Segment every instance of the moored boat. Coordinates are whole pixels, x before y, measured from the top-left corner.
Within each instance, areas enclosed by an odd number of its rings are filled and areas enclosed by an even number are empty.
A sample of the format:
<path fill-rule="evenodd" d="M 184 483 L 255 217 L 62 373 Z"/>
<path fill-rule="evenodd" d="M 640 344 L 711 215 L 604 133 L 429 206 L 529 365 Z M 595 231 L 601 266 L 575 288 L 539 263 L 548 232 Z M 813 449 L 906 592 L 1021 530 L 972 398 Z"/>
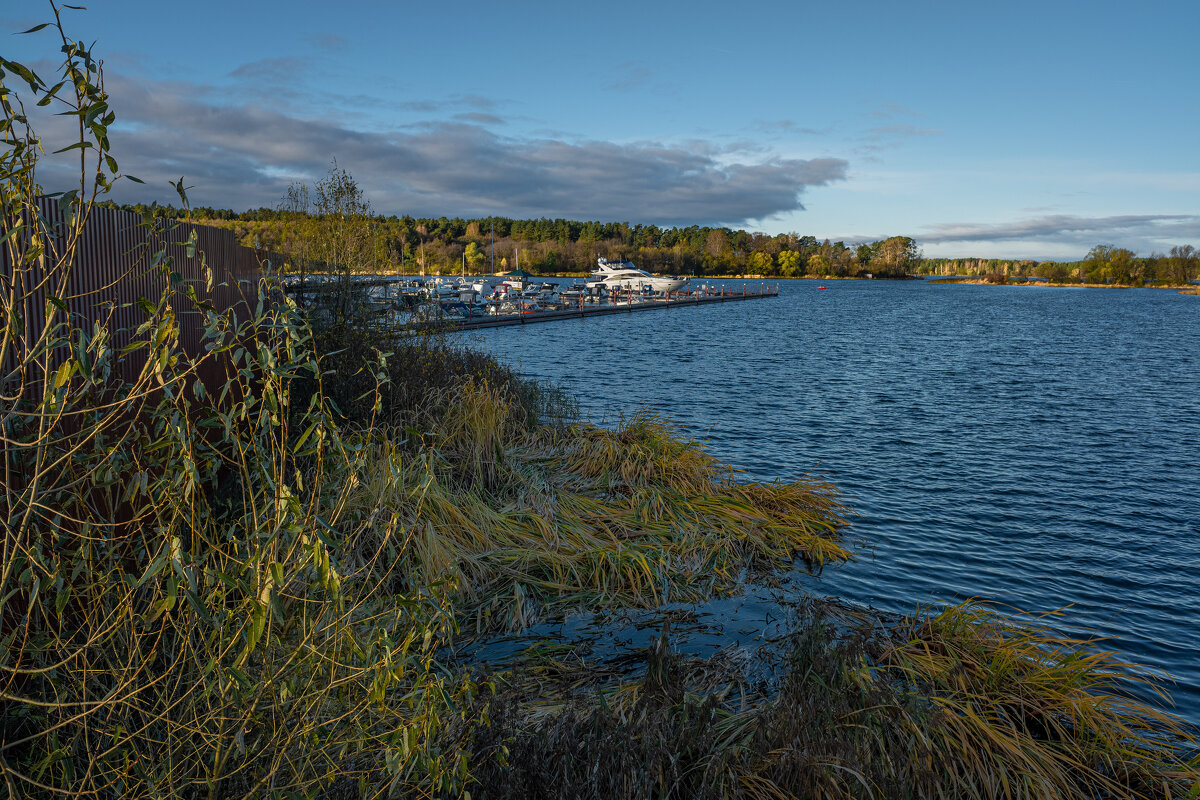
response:
<path fill-rule="evenodd" d="M 591 274 L 591 278 L 586 285 L 588 289 L 603 287 L 610 291 L 616 290 L 643 293 L 648 291 L 658 294 L 666 294 L 680 290 L 689 282 L 687 277 L 670 277 L 658 276 L 638 268 L 629 260 L 610 261 L 602 256 L 597 262 L 597 269 Z"/>

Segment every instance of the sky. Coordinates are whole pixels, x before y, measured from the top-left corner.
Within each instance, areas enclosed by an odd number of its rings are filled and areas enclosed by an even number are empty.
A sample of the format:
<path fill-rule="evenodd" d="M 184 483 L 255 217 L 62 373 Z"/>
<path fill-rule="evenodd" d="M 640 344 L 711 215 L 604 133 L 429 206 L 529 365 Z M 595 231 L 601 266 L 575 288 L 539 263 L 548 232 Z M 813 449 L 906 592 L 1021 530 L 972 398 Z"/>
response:
<path fill-rule="evenodd" d="M 929 257 L 1077 259 L 1102 242 L 1149 254 L 1200 241 L 1200 63 L 1194 58 L 1200 6 L 1197 0 L 985 3 L 967 2 L 601 2 L 237 2 L 175 3 L 93 0 L 86 11 L 63 11 L 68 36 L 95 44 L 117 120 L 110 134 L 121 168 L 147 184 L 120 183 L 113 196 L 120 202 L 179 201 L 167 181 L 184 177 L 192 204 L 237 209 L 278 206 L 291 182 L 315 183 L 334 161 L 353 175 L 378 214 L 543 217 L 672 225 L 724 225 L 772 234 L 792 232 L 851 243 L 912 235 Z M 0 5 L 1 55 L 53 77 L 59 45 L 53 30 L 16 34 L 51 17 L 49 5 L 25 0 Z M 60 118 L 39 121 L 48 141 L 63 129 Z M 40 175 L 46 185 L 63 178 L 52 163 Z"/>

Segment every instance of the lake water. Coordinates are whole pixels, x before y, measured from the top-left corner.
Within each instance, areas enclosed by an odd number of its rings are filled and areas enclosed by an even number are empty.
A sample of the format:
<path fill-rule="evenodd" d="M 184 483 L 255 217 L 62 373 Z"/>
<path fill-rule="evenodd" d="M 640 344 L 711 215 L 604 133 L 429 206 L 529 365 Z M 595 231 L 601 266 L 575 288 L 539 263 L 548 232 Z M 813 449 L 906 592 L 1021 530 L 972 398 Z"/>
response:
<path fill-rule="evenodd" d="M 523 373 L 559 383 L 579 398 L 586 413 L 597 421 L 645 406 L 670 418 L 714 453 L 759 480 L 788 479 L 814 471 L 838 484 L 856 513 L 850 534 L 869 543 L 859 560 L 804 582 L 812 591 L 903 614 L 922 604 L 981 597 L 1035 612 L 1071 606 L 1057 624 L 1066 634 L 1100 633 L 1138 662 L 1171 673 L 1178 713 L 1200 724 L 1200 299 L 1162 290 L 1101 290 L 853 281 L 784 281 L 779 298 L 496 329 L 476 334 L 471 340 L 518 364 Z"/>

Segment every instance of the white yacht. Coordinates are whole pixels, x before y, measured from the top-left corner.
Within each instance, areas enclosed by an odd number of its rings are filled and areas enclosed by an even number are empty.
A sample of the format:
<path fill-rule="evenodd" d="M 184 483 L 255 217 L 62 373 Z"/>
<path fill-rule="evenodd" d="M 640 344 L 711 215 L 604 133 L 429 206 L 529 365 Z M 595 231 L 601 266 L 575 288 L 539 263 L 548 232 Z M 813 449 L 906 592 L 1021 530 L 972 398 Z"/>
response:
<path fill-rule="evenodd" d="M 589 290 L 601 287 L 611 290 L 616 289 L 638 292 L 652 291 L 656 293 L 676 292 L 688 283 L 688 278 L 657 276 L 638 268 L 629 260 L 610 261 L 600 256 L 597 263 L 597 269 L 591 274 L 591 278 L 586 285 Z"/>

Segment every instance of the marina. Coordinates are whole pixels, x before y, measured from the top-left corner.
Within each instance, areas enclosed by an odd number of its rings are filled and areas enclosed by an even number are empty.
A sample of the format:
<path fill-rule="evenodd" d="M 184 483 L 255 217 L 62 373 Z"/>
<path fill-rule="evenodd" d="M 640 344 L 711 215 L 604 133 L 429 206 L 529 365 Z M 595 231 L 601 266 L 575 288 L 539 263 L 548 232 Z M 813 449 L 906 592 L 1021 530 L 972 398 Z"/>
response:
<path fill-rule="evenodd" d="M 285 280 L 285 290 L 306 307 L 317 308 L 328 303 L 328 297 L 349 287 L 366 303 L 393 322 L 416 329 L 433 328 L 475 329 L 527 324 L 775 297 L 779 295 L 779 283 L 691 283 L 690 277 L 663 277 L 640 270 L 629 260 L 609 261 L 602 257 L 588 280 L 577 280 L 569 284 L 548 281 L 519 269 L 491 277 L 459 276 L 433 278 L 371 275 L 341 276 L 291 276 Z"/>
<path fill-rule="evenodd" d="M 431 325 L 441 323 L 460 329 L 488 328 L 628 313 L 777 297 L 780 288 L 763 284 L 757 287 L 740 286 L 736 287 L 717 286 L 709 290 L 684 293 L 671 293 L 661 296 L 640 296 L 634 293 L 602 302 L 589 302 L 585 297 L 571 303 L 560 303 L 552 307 L 508 313 L 469 313 L 465 316 L 445 315 L 438 320 L 425 323 Z"/>

